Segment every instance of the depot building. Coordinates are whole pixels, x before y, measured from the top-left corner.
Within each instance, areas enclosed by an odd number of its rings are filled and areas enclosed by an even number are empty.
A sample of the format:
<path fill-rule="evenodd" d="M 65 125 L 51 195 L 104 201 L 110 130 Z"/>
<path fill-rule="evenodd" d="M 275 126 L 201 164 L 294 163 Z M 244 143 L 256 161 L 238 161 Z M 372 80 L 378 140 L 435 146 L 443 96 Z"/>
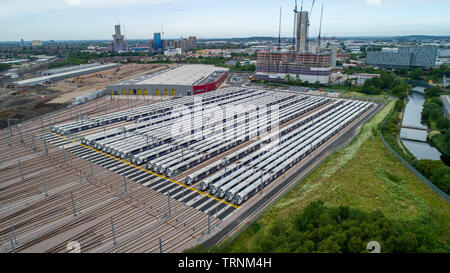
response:
<path fill-rule="evenodd" d="M 212 65 L 194 64 L 187 64 L 159 72 L 147 75 L 143 75 L 138 77 L 107 86 L 107 93 L 113 95 L 145 95 L 168 96 L 183 96 L 197 94 L 212 91 L 218 88 L 227 76 L 228 68 L 217 67 Z"/>

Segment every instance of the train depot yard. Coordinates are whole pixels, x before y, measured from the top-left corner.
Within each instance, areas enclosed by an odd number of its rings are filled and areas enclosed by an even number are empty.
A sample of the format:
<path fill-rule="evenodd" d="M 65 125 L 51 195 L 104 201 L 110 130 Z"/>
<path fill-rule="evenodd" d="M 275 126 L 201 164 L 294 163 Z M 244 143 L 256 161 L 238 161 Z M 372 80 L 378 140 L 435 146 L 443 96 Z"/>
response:
<path fill-rule="evenodd" d="M 3 130 L 0 136 L 0 172 L 0 252 L 71 252 L 68 243 L 79 242 L 82 252 L 178 252 L 203 242 L 220 233 L 228 235 L 238 219 L 247 219 L 280 194 L 325 155 L 352 138 L 358 127 L 382 106 L 372 102 L 307 95 L 300 93 L 240 87 L 228 87 L 205 93 L 162 100 L 155 96 L 108 96 L 32 119 Z"/>

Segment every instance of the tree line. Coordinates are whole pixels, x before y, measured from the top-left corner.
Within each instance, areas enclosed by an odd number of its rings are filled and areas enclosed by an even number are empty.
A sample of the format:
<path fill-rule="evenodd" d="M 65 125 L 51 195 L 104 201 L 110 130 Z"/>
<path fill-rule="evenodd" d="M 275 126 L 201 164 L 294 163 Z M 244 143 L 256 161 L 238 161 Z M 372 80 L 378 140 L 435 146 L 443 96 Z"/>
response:
<path fill-rule="evenodd" d="M 411 223 L 397 222 L 389 219 L 380 211 L 366 212 L 346 206 L 332 207 L 325 206 L 323 201 L 319 200 L 310 203 L 303 211 L 277 219 L 263 228 L 261 224 L 257 222 L 249 226 L 250 232 L 255 234 L 254 239 L 251 244 L 236 244 L 232 242 L 206 250 L 199 246 L 190 249 L 185 252 L 210 252 L 229 253 L 240 252 L 265 253 L 368 253 L 367 244 L 372 241 L 379 241 L 383 253 L 437 252 L 449 252 L 448 246 L 444 246 L 439 239 L 439 234 L 434 225 L 429 222 L 425 224 L 421 223 Z"/>

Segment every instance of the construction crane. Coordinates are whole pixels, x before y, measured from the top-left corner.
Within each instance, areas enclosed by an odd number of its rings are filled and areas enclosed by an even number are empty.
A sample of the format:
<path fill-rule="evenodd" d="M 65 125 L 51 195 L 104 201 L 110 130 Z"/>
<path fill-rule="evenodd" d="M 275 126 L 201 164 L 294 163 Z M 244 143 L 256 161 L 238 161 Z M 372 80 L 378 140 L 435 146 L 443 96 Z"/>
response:
<path fill-rule="evenodd" d="M 312 10 L 314 6 L 315 2 L 315 0 L 313 0 L 310 10 L 309 14 L 307 15 L 309 15 L 307 19 L 308 19 L 307 25 L 309 26 L 310 24 L 309 18 L 311 17 Z"/>
<path fill-rule="evenodd" d="M 293 12 L 294 10 L 294 19 L 293 34 L 293 42 L 295 48 L 296 31 L 296 24 L 297 8 L 297 0 L 295 0 L 295 6 Z"/>
<path fill-rule="evenodd" d="M 120 24 L 120 22 L 116 14 L 114 12 L 114 15 L 118 23 L 119 26 Z"/>
<path fill-rule="evenodd" d="M 278 44 L 278 51 L 282 50 L 281 49 L 281 33 L 280 35 L 281 31 L 281 19 L 282 11 L 282 7 L 280 7 L 280 12 L 279 23 Z"/>
<path fill-rule="evenodd" d="M 319 29 L 318 42 L 318 46 L 320 50 L 321 40 L 321 30 L 322 24 L 323 8 L 323 1 L 322 4 L 321 10 L 320 25 Z"/>

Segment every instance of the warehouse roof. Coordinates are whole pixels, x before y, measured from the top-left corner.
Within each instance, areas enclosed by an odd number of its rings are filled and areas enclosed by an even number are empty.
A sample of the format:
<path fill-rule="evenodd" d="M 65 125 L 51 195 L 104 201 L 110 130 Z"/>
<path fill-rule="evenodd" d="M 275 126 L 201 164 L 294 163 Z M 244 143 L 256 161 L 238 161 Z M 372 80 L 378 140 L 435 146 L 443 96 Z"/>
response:
<path fill-rule="evenodd" d="M 77 70 L 60 73 L 39 77 L 23 80 L 15 82 L 17 84 L 21 86 L 26 85 L 31 85 L 41 83 L 48 81 L 50 81 L 55 78 L 60 78 L 69 77 L 73 74 L 82 73 L 87 74 L 104 69 L 108 69 L 117 66 L 117 64 L 113 63 L 108 63 L 110 64 L 105 64 L 100 66 L 90 67 Z"/>
<path fill-rule="evenodd" d="M 183 85 L 188 85 L 192 86 L 196 83 L 202 81 L 212 74 L 217 71 L 228 71 L 228 68 L 217 67 L 213 65 L 193 64 L 184 65 L 157 73 L 153 74 L 140 76 L 129 80 L 124 81 L 113 85 L 153 85 L 160 84 Z"/>

